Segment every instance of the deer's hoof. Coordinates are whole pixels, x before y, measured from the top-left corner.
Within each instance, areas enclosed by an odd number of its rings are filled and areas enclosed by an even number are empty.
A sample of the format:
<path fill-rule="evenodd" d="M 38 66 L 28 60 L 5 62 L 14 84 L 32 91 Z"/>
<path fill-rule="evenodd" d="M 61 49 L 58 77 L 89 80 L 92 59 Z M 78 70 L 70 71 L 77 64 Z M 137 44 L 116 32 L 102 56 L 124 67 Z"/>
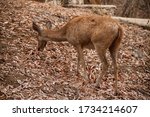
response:
<path fill-rule="evenodd" d="M 82 85 L 82 86 L 85 85 L 89 84 L 89 81 L 84 79 Z"/>
<path fill-rule="evenodd" d="M 95 86 L 96 89 L 100 89 L 100 85 L 96 83 Z"/>
<path fill-rule="evenodd" d="M 116 96 L 119 94 L 118 91 L 115 91 L 114 94 Z"/>

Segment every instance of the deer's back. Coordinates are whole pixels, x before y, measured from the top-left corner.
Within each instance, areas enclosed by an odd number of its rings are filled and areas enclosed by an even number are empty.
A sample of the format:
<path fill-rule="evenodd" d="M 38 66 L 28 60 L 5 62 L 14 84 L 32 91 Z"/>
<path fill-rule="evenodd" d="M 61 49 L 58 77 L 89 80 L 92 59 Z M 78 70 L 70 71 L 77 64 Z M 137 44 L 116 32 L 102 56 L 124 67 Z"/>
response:
<path fill-rule="evenodd" d="M 95 15 L 93 16 L 79 16 L 74 18 L 67 23 L 66 28 L 66 34 L 68 41 L 74 45 L 81 44 L 82 46 L 91 45 L 93 41 L 101 40 L 102 41 L 106 39 L 104 38 L 109 38 L 108 41 L 114 40 L 112 38 L 116 36 L 116 34 L 118 31 L 118 27 L 119 27 L 117 22 L 109 17 L 104 17 Z M 97 36 L 96 38 L 92 38 L 95 36 Z M 96 40 L 92 40 L 93 39 L 94 39 Z"/>

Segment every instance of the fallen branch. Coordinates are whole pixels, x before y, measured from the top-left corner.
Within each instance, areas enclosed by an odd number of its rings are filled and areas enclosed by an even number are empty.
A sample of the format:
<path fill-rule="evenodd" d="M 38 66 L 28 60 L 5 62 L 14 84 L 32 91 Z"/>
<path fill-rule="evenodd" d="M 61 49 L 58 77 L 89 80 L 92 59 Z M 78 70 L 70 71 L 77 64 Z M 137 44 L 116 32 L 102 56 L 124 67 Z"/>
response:
<path fill-rule="evenodd" d="M 141 26 L 145 28 L 150 30 L 150 19 L 144 19 L 136 18 L 132 18 L 118 17 L 113 17 L 111 18 L 116 19 L 123 22 L 130 23 L 140 26 Z"/>
<path fill-rule="evenodd" d="M 94 8 L 92 7 L 97 8 L 108 8 L 108 9 L 112 8 L 116 9 L 116 6 L 114 5 L 101 5 L 91 4 L 77 5 L 72 4 L 68 4 L 66 7 L 80 8 Z"/>
<path fill-rule="evenodd" d="M 93 13 L 101 15 L 107 15 L 111 16 L 114 15 L 116 8 L 116 6 L 114 5 L 103 5 L 89 4 L 78 5 L 72 4 L 70 4 L 65 7 L 73 8 L 77 8 L 88 9 L 92 11 Z"/>

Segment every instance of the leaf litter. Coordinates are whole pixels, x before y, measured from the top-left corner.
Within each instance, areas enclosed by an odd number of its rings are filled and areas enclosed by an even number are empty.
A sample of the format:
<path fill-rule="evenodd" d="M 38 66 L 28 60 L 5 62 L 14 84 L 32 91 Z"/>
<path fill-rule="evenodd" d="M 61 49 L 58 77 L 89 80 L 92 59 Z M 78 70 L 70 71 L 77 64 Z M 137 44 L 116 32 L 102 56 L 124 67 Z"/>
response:
<path fill-rule="evenodd" d="M 88 15 L 93 14 L 86 9 L 72 8 L 64 8 L 60 6 L 53 6 L 52 4 L 44 3 L 40 3 L 31 1 L 27 1 L 23 4 L 19 2 L 11 0 L 6 0 L 4 1 L 0 1 L 0 15 L 1 13 L 0 22 L 0 99 L 53 99 L 70 100 L 81 99 L 79 100 L 90 99 L 94 100 L 97 99 L 122 99 L 126 100 L 131 99 L 141 99 L 145 100 L 150 99 L 150 35 L 150 31 L 134 25 L 121 23 L 124 29 L 124 35 L 121 46 L 119 51 L 118 60 L 119 70 L 118 89 L 119 93 L 116 97 L 114 94 L 114 81 L 113 70 L 108 52 L 107 54 L 110 64 L 109 70 L 106 75 L 102 80 L 100 89 L 95 89 L 94 84 L 96 79 L 99 75 L 100 70 L 99 66 L 100 62 L 94 50 L 85 50 L 84 53 L 87 66 L 87 70 L 90 80 L 88 83 L 84 84 L 83 76 L 82 73 L 77 73 L 77 56 L 76 52 L 72 46 L 68 43 L 64 43 L 48 42 L 47 46 L 43 52 L 36 52 L 37 43 L 36 39 L 37 35 L 32 28 L 32 21 L 37 22 L 40 26 L 44 28 L 47 21 L 52 21 L 52 28 L 59 28 L 67 22 L 71 18 L 75 16 L 84 15 Z"/>

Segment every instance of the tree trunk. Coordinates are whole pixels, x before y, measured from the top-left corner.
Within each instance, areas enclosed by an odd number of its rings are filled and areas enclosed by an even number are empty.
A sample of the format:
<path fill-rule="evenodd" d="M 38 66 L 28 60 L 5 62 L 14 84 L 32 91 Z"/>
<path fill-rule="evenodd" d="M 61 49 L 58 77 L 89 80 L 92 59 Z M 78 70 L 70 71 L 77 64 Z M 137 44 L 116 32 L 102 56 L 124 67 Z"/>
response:
<path fill-rule="evenodd" d="M 148 10 L 148 17 L 150 17 L 150 0 L 144 0 L 146 6 Z"/>
<path fill-rule="evenodd" d="M 57 0 L 53 0 L 54 5 L 57 5 Z"/>
<path fill-rule="evenodd" d="M 101 4 L 108 5 L 113 3 L 113 0 L 101 0 Z"/>
<path fill-rule="evenodd" d="M 84 3 L 87 4 L 101 4 L 101 0 L 84 0 Z"/>
<path fill-rule="evenodd" d="M 76 0 L 72 0 L 72 3 L 75 4 L 78 2 Z"/>
<path fill-rule="evenodd" d="M 134 17 L 132 16 L 133 12 L 134 6 L 135 5 L 134 2 L 135 0 L 130 1 L 132 0 L 126 0 L 124 4 L 122 15 L 124 17 Z"/>
<path fill-rule="evenodd" d="M 63 6 L 67 6 L 69 3 L 69 1 L 67 0 L 61 0 L 61 5 Z"/>
<path fill-rule="evenodd" d="M 146 14 L 144 13 L 148 14 L 149 17 L 150 15 L 150 0 L 126 0 L 124 4 L 123 10 L 122 11 L 122 15 L 120 16 L 127 17 L 134 17 L 141 16 L 141 14 L 138 15 L 139 12 L 140 14 L 141 9 L 145 9 L 141 11 L 145 12 L 143 13 Z"/>

